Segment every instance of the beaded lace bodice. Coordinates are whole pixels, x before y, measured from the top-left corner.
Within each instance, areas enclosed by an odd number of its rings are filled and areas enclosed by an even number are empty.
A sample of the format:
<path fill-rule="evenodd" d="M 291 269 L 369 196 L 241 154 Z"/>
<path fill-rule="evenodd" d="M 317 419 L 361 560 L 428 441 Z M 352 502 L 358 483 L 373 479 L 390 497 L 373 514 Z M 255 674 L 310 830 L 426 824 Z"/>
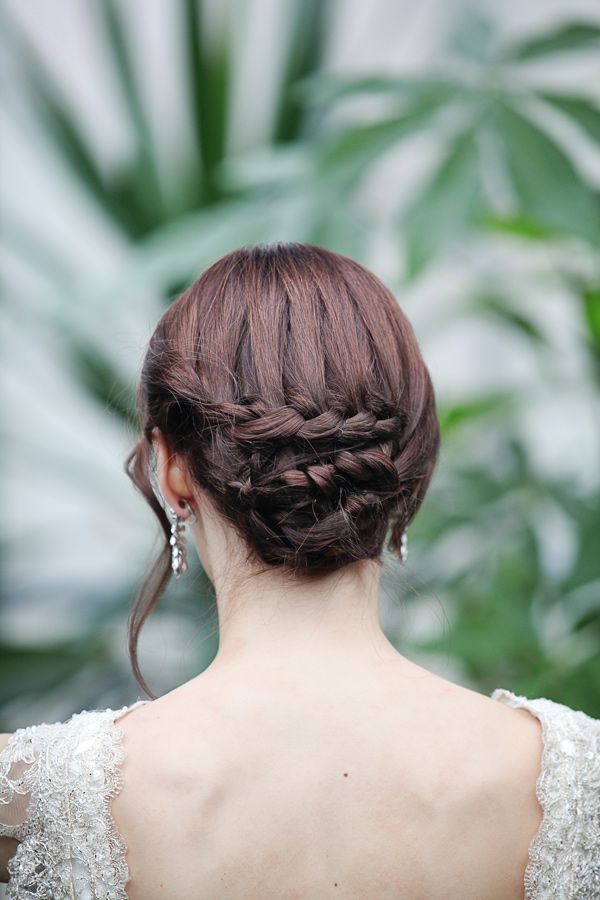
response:
<path fill-rule="evenodd" d="M 121 788 L 120 765 L 124 757 L 123 732 L 116 720 L 127 711 L 150 701 L 140 700 L 118 710 L 84 710 L 64 722 L 29 726 L 16 731 L 0 755 L 0 836 L 15 837 L 20 843 L 8 864 L 9 880 L 6 890 L 7 900 L 127 900 L 128 869 L 125 845 L 112 818 L 110 802 Z M 542 723 L 543 751 L 536 788 L 543 815 L 539 830 L 531 843 L 524 882 L 524 900 L 600 900 L 600 720 L 545 698 L 529 699 L 498 687 L 490 697 L 511 706 L 528 708 Z"/>
<path fill-rule="evenodd" d="M 124 758 L 123 733 L 116 721 L 120 715 L 148 701 L 140 700 L 121 709 L 87 710 L 74 714 L 65 722 L 34 725 L 19 729 L 13 734 L 0 756 L 0 834 L 16 838 L 20 843 L 8 865 L 9 879 L 5 900 L 127 900 L 126 885 L 129 875 L 126 859 L 126 848 L 118 832 L 110 811 L 110 800 L 121 789 L 120 764 Z"/>

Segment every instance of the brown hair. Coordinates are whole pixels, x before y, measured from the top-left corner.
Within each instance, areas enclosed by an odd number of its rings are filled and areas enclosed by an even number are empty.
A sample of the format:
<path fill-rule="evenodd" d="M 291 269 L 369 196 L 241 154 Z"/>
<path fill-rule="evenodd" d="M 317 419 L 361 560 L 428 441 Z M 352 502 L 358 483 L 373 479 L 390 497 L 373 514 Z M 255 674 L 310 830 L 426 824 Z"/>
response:
<path fill-rule="evenodd" d="M 401 536 L 421 505 L 437 461 L 440 439 L 433 386 L 412 328 L 393 295 L 374 274 L 354 260 L 320 247 L 294 242 L 240 247 L 217 260 L 169 307 L 156 326 L 143 361 L 137 401 L 142 436 L 124 464 L 127 473 L 155 513 L 165 534 L 165 544 L 142 585 L 129 618 L 129 653 L 137 683 L 153 697 L 138 667 L 137 644 L 141 627 L 158 602 L 170 577 L 170 522 L 151 485 L 152 430 L 158 426 L 199 487 L 206 491 L 217 509 L 242 537 L 250 560 L 286 569 L 292 576 L 317 577 L 360 559 L 380 559 L 391 519 L 390 551 L 399 552 Z"/>

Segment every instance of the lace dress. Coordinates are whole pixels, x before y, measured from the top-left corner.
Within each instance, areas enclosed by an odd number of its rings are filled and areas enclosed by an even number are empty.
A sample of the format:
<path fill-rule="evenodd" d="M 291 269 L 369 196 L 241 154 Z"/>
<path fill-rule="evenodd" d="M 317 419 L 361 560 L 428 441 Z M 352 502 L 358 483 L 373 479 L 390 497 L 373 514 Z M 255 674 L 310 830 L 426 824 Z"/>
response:
<path fill-rule="evenodd" d="M 45 723 L 17 729 L 0 755 L 0 836 L 13 836 L 20 842 L 8 865 L 7 900 L 127 900 L 126 886 L 129 878 L 125 845 L 111 816 L 110 801 L 121 788 L 119 769 L 124 756 L 119 716 L 150 700 L 139 700 L 120 709 L 87 710 L 74 714 L 66 722 Z M 536 790 L 543 812 L 540 828 L 531 843 L 524 881 L 524 900 L 600 900 L 600 720 L 546 698 L 528 699 L 498 687 L 490 697 L 513 707 L 524 707 L 537 716 L 542 725 L 543 749 Z"/>

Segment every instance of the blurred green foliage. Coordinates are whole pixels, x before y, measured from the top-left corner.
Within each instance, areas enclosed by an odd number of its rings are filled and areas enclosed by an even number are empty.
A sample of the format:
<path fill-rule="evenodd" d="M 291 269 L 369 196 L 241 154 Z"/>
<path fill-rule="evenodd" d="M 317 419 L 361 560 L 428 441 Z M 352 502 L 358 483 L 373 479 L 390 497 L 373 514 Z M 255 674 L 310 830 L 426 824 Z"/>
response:
<path fill-rule="evenodd" d="M 599 194 L 551 123 L 563 122 L 599 150 L 600 109 L 587 97 L 537 88 L 527 74 L 528 63 L 599 46 L 600 27 L 574 21 L 525 39 L 501 40 L 490 21 L 471 11 L 458 18 L 436 67 L 412 77 L 369 72 L 354 78 L 333 77 L 325 71 L 328 4 L 314 0 L 293 5 L 282 72 L 275 96 L 270 140 L 233 157 L 227 150 L 226 130 L 230 112 L 233 51 L 225 36 L 207 38 L 203 3 L 189 0 L 179 2 L 181 89 L 186 98 L 193 140 L 176 166 L 160 165 L 134 66 L 132 44 L 117 2 L 101 0 L 99 22 L 131 130 L 131 151 L 125 162 L 108 169 L 18 24 L 4 14 L 29 100 L 53 152 L 132 247 L 130 269 L 107 287 L 108 302 L 122 302 L 131 286 L 158 291 L 166 303 L 217 256 L 241 244 L 291 238 L 319 243 L 367 262 L 368 235 L 378 223 L 360 201 L 360 188 L 383 156 L 420 132 L 434 137 L 438 154 L 411 196 L 391 217 L 391 235 L 404 262 L 404 286 L 414 285 L 459 246 L 483 236 L 506 235 L 528 248 L 571 246 L 591 260 L 585 278 L 557 262 L 553 277 L 570 295 L 580 317 L 582 353 L 589 361 L 589 389 L 597 395 L 600 378 L 600 283 L 597 252 L 600 233 Z M 600 717 L 600 497 L 542 476 L 513 424 L 525 397 L 516 391 L 486 392 L 440 408 L 445 466 L 411 532 L 411 572 L 417 576 L 418 592 L 442 596 L 450 621 L 443 634 L 406 644 L 401 634 L 389 635 L 404 653 L 419 652 L 456 658 L 467 680 L 487 692 L 500 685 L 531 696 L 546 695 Z M 61 683 L 66 691 L 86 666 L 97 674 L 80 705 L 90 705 L 112 682 L 121 684 L 125 703 L 135 689 L 130 674 L 106 650 L 110 620 L 126 611 L 135 587 L 131 572 L 122 572 L 122 587 L 90 622 L 89 639 L 44 646 L 0 648 L 0 706 L 18 691 L 25 699 Z M 106 414 L 132 429 L 134 385 L 124 383 L 101 339 L 92 339 L 71 320 L 66 367 Z M 471 315 L 493 321 L 529 343 L 541 369 L 553 366 L 549 337 L 499 284 L 484 284 L 446 316 L 448 321 Z M 567 521 L 577 549 L 570 566 L 558 576 L 546 563 L 539 535 L 549 508 Z M 73 297 L 68 265 L 9 222 L 4 240 L 46 262 L 51 296 Z M 178 587 L 177 607 L 183 616 L 197 616 L 199 584 L 208 616 L 211 608 L 211 585 L 199 578 Z M 437 564 L 443 543 L 455 537 L 470 545 L 467 564 L 453 568 Z M 502 466 L 495 468 L 475 446 L 478 433 L 486 433 Z M 373 98 L 380 113 L 366 121 L 355 113 L 355 100 Z M 64 313 L 50 302 L 44 327 L 64 331 Z M 216 646 L 212 637 L 204 651 L 207 665 Z M 408 606 L 420 603 L 419 595 L 402 600 Z"/>

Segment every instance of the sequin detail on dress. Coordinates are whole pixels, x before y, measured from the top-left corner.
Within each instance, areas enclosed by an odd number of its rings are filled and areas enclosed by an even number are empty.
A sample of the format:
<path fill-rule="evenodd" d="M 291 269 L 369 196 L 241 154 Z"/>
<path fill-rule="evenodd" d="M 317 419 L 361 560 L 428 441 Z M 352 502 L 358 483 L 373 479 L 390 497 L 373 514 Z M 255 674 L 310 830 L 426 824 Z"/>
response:
<path fill-rule="evenodd" d="M 543 813 L 541 824 L 529 848 L 529 858 L 524 877 L 524 900 L 600 900 L 600 721 L 582 712 L 545 698 L 529 699 L 498 687 L 490 697 L 512 707 L 528 709 L 540 720 L 543 740 L 541 766 L 536 785 L 536 794 Z"/>
<path fill-rule="evenodd" d="M 125 888 L 129 877 L 125 846 L 110 813 L 110 802 L 122 787 L 119 769 L 125 753 L 122 743 L 123 730 L 115 721 L 124 713 L 147 701 L 141 700 L 117 710 L 85 710 L 72 716 L 67 722 L 45 723 L 17 729 L 0 755 L 0 834 L 14 837 L 21 841 L 8 864 L 9 882 L 6 889 L 7 900 L 128 900 Z M 5 807 L 11 813 L 3 816 Z"/>

